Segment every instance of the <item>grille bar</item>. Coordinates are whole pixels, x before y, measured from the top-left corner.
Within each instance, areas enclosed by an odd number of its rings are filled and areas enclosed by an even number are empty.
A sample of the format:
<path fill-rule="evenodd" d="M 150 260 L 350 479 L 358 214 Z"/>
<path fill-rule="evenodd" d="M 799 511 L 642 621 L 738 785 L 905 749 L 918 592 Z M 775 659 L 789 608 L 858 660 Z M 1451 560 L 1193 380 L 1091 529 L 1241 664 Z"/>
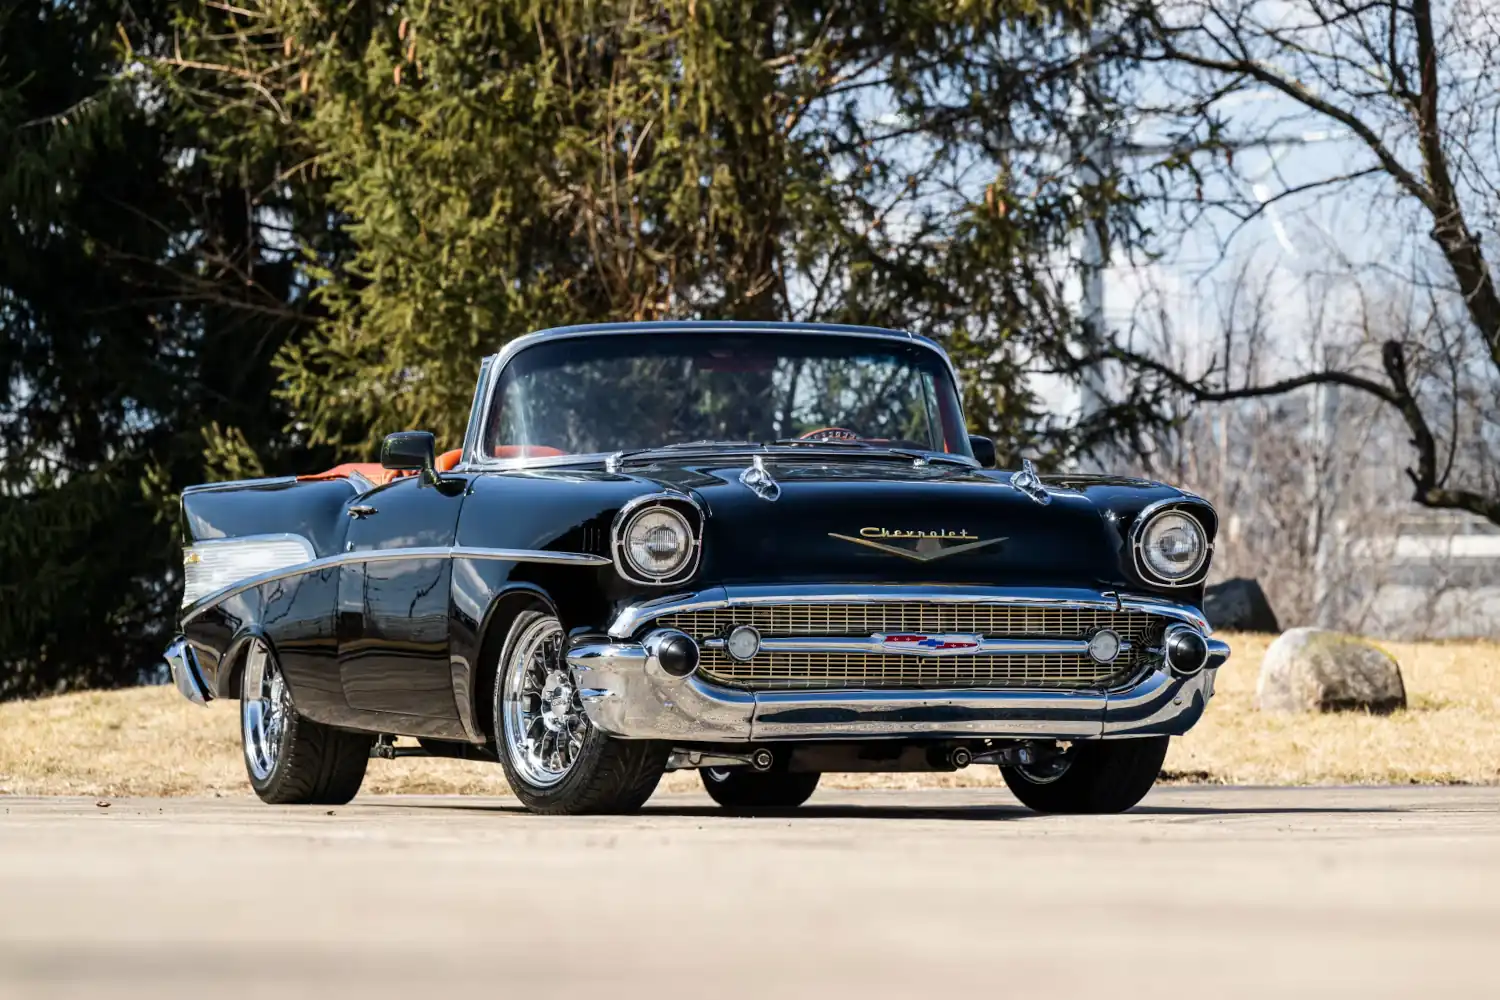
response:
<path fill-rule="evenodd" d="M 930 658 L 955 656 L 1040 655 L 1085 655 L 1088 651 L 1088 640 L 1081 638 L 965 637 L 958 637 L 969 642 L 977 641 L 977 645 L 941 654 L 918 650 L 917 655 L 926 655 Z M 882 637 L 878 634 L 867 637 L 841 636 L 775 637 L 762 636 L 760 647 L 763 651 L 793 653 L 893 653 L 907 655 L 882 644 Z M 702 648 L 712 650 L 725 649 L 727 644 L 723 638 L 713 637 L 699 640 Z M 1131 647 L 1128 641 L 1121 644 L 1121 652 L 1128 651 Z"/>
<path fill-rule="evenodd" d="M 1122 665 L 1123 659 L 1102 665 L 1086 655 L 1030 654 L 1001 656 L 921 657 L 897 654 L 763 652 L 746 662 L 735 661 L 721 650 L 703 650 L 700 672 L 710 679 L 728 685 L 767 690 L 802 689 L 964 687 L 985 688 L 1082 688 L 1110 686 L 1128 677 L 1135 667 Z"/>

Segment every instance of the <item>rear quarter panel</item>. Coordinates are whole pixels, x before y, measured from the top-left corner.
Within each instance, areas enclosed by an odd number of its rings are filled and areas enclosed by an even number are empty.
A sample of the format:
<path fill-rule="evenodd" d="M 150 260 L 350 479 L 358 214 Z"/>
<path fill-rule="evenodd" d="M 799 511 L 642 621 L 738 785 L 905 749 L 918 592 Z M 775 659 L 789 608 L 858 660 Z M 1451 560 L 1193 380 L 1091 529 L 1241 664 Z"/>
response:
<path fill-rule="evenodd" d="M 320 715 L 345 706 L 336 671 L 326 669 L 336 653 L 333 613 L 338 587 L 337 566 L 264 585 L 230 598 L 184 623 L 183 631 L 196 650 L 204 678 L 219 697 L 237 698 L 234 669 L 245 640 L 257 634 L 272 642 L 300 699 Z M 344 511 L 357 495 L 356 487 L 346 479 L 301 481 L 288 477 L 195 486 L 183 492 L 181 510 L 184 544 L 262 534 L 297 534 L 309 540 L 318 558 L 342 551 L 349 520 Z"/>

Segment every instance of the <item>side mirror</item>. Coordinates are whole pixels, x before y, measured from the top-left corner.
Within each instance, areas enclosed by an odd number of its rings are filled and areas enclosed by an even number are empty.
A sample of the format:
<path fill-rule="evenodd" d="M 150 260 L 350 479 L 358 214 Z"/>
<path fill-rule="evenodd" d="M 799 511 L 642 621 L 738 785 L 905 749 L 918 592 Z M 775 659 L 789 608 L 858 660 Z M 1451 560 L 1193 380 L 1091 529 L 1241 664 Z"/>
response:
<path fill-rule="evenodd" d="M 997 463 L 996 449 L 993 440 L 987 437 L 978 435 L 969 435 L 969 442 L 974 456 L 982 468 L 991 469 L 996 467 Z"/>
<path fill-rule="evenodd" d="M 433 433 L 422 431 L 405 431 L 387 435 L 383 441 L 381 451 L 381 464 L 384 469 L 399 471 L 418 471 L 424 483 L 435 484 L 439 479 L 435 469 L 435 439 Z"/>

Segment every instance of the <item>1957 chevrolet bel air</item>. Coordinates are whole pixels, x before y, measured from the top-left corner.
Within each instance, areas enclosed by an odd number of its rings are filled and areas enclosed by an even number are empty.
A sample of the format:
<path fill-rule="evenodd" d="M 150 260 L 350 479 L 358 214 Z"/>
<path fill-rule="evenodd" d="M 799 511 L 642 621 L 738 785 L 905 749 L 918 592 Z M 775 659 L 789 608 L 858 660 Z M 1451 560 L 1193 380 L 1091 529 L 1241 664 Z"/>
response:
<path fill-rule="evenodd" d="M 180 635 L 165 654 L 178 688 L 193 702 L 238 697 L 248 778 L 266 802 L 344 803 L 358 792 L 370 758 L 417 754 L 498 761 L 520 801 L 540 813 L 621 812 L 641 807 L 667 769 L 698 768 L 708 793 L 726 808 L 792 808 L 808 799 L 823 772 L 944 770 L 995 764 L 1021 802 L 1044 812 L 1108 812 L 1129 809 L 1152 788 L 1170 739 L 1201 717 L 1229 647 L 1212 637 L 1199 607 L 1218 519 L 1207 501 L 1165 485 L 1126 478 L 995 470 L 994 444 L 966 432 L 951 361 L 931 340 L 875 328 L 733 323 L 656 323 L 555 329 L 520 338 L 483 362 L 462 448 L 437 455 L 432 434 L 405 431 L 385 438 L 380 466 L 350 465 L 314 475 L 203 485 L 184 491 L 185 583 Z"/>

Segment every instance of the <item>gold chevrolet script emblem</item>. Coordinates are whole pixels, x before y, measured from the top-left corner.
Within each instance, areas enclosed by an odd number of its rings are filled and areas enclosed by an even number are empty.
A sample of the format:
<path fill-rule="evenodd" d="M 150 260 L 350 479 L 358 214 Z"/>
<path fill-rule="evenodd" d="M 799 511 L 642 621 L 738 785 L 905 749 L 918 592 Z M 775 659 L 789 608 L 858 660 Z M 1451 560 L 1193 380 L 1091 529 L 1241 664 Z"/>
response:
<path fill-rule="evenodd" d="M 1007 538 L 980 539 L 969 534 L 966 529 L 929 531 L 917 530 L 893 530 L 876 527 L 863 527 L 857 536 L 829 533 L 830 537 L 865 546 L 890 554 L 922 562 L 927 562 L 1001 543 Z"/>

